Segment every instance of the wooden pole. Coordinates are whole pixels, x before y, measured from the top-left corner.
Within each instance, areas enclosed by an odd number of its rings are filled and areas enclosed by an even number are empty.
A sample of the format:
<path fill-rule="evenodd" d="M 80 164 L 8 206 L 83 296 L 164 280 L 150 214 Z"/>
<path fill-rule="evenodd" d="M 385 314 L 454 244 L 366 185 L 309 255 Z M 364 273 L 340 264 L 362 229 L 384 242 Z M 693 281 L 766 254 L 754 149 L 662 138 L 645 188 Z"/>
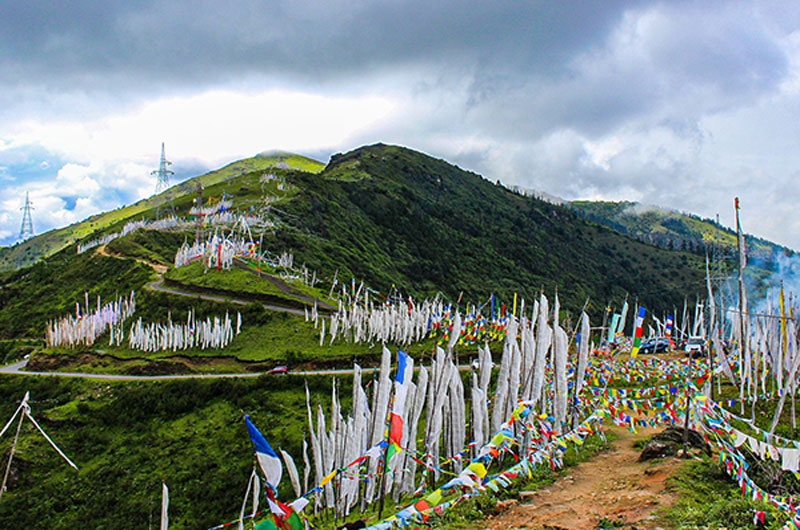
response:
<path fill-rule="evenodd" d="M 382 513 L 384 505 L 385 481 L 386 471 L 388 467 L 388 458 L 389 438 L 391 427 L 389 419 L 394 403 L 395 396 L 394 391 L 394 386 L 392 384 L 391 395 L 386 417 L 384 419 L 384 424 L 388 425 L 385 438 L 386 446 L 383 452 L 383 464 L 381 468 L 381 473 L 379 483 L 379 502 L 378 519 L 382 519 Z"/>
<path fill-rule="evenodd" d="M 689 423 L 690 403 L 690 396 L 689 379 L 687 376 L 686 385 L 686 406 L 684 427 L 683 438 L 683 456 L 684 458 L 688 457 L 688 427 Z"/>
<path fill-rule="evenodd" d="M 743 280 L 743 268 L 742 259 L 744 251 L 741 244 L 743 238 L 741 233 L 741 229 L 739 215 L 739 200 L 736 196 L 735 204 L 737 232 L 738 276 L 738 286 L 739 326 L 739 365 L 740 387 L 740 413 L 744 416 L 744 380 L 745 372 L 743 364 L 745 357 L 745 344 L 746 340 L 744 328 L 744 318 L 743 295 L 744 291 Z"/>
<path fill-rule="evenodd" d="M 25 415 L 24 407 L 20 412 L 20 418 L 17 427 L 15 437 L 13 441 L 7 465 L 2 482 L 2 486 L 0 486 L 0 500 L 2 499 L 2 495 L 4 491 L 6 491 L 7 484 L 7 480 L 10 472 L 10 468 L 15 451 L 16 446 L 21 428 L 22 423 Z"/>
<path fill-rule="evenodd" d="M 603 318 L 601 328 L 602 329 L 601 342 L 602 343 L 604 339 L 607 335 L 606 328 L 608 320 L 608 315 L 611 310 L 610 304 L 611 302 L 609 301 L 603 313 Z"/>

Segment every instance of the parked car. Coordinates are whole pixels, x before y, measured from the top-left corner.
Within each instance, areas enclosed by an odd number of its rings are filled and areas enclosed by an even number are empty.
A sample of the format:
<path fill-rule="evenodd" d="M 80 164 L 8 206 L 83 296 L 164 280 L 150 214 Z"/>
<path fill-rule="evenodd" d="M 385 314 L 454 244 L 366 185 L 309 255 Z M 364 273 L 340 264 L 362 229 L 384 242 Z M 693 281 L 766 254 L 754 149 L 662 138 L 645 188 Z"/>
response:
<path fill-rule="evenodd" d="M 684 350 L 686 353 L 686 355 L 692 358 L 696 358 L 701 357 L 705 355 L 706 341 L 701 337 L 690 337 L 687 341 Z"/>
<path fill-rule="evenodd" d="M 640 348 L 639 353 L 653 353 L 664 352 L 669 350 L 669 339 L 661 337 L 662 338 L 658 338 L 650 339 L 644 342 Z"/>

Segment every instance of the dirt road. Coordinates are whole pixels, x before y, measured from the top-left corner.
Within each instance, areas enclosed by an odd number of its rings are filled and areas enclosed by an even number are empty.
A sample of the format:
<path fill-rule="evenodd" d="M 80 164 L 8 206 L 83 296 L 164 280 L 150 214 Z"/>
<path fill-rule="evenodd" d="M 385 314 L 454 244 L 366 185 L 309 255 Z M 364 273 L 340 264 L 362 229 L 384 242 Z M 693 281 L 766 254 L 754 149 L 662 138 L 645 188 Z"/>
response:
<path fill-rule="evenodd" d="M 610 450 L 569 469 L 565 475 L 551 485 L 540 490 L 530 499 L 472 527 L 476 530 L 485 528 L 493 530 L 523 528 L 530 529 L 592 530 L 604 523 L 606 527 L 649 529 L 655 530 L 658 526 L 654 513 L 659 507 L 668 506 L 677 498 L 676 494 L 666 490 L 666 478 L 682 464 L 680 459 L 670 458 L 654 462 L 637 462 L 640 452 L 633 448 L 633 443 L 654 433 L 656 429 L 642 429 L 635 435 L 620 427 L 609 427 L 619 438 L 613 442 Z"/>

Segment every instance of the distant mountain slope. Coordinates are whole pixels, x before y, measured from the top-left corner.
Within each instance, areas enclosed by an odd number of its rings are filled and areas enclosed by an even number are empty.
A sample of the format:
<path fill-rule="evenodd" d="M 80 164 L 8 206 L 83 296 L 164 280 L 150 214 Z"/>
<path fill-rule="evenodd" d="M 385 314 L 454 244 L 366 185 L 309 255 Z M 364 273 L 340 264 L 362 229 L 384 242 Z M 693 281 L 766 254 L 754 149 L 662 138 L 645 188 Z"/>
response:
<path fill-rule="evenodd" d="M 104 229 L 111 225 L 155 209 L 166 202 L 194 193 L 197 182 L 207 187 L 244 174 L 274 168 L 296 169 L 312 173 L 321 171 L 325 166 L 321 162 L 295 154 L 275 152 L 265 152 L 250 158 L 237 161 L 209 173 L 189 179 L 168 189 L 161 193 L 141 200 L 133 204 L 111 211 L 91 216 L 85 220 L 63 228 L 51 230 L 10 247 L 0 247 L 0 271 L 13 269 L 33 264 L 39 259 L 50 255 L 98 230 Z"/>
<path fill-rule="evenodd" d="M 287 214 L 271 245 L 296 251 L 296 258 L 331 275 L 338 269 L 342 281 L 364 278 L 386 293 L 394 284 L 417 296 L 442 292 L 456 301 L 463 291 L 464 299 L 481 303 L 493 292 L 510 301 L 516 291 L 530 302 L 543 287 L 550 296 L 557 286 L 564 303 L 579 309 L 589 296 L 595 308 L 604 306 L 608 299 L 632 292 L 653 309 L 666 310 L 702 290 L 702 269 L 698 256 L 657 248 L 586 221 L 567 208 L 520 195 L 448 163 L 405 148 L 377 144 L 334 157 L 319 177 L 296 172 L 288 179 L 302 191 L 284 206 Z"/>
<path fill-rule="evenodd" d="M 705 219 L 689 214 L 628 201 L 615 202 L 593 201 L 571 201 L 564 204 L 585 218 L 604 225 L 631 236 L 667 248 L 703 253 L 707 248 L 718 246 L 730 255 L 735 252 L 737 244 L 735 231 L 721 225 L 710 219 Z M 793 250 L 762 238 L 746 234 L 745 239 L 748 258 L 763 261 L 762 266 L 774 260 L 776 255 L 782 253 L 788 255 L 794 254 Z M 746 228 L 746 213 L 743 213 L 743 223 Z"/>

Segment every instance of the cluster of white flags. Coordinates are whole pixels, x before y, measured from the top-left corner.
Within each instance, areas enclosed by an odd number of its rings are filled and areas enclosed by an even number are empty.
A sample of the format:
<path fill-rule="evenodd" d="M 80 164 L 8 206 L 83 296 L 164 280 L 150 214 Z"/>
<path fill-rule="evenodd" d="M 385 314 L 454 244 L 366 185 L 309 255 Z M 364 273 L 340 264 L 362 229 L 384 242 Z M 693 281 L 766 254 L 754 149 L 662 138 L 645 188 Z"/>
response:
<path fill-rule="evenodd" d="M 770 433 L 774 432 L 787 398 L 792 398 L 792 425 L 796 427 L 796 417 L 793 397 L 797 393 L 800 359 L 796 322 L 788 315 L 797 314 L 796 309 L 788 311 L 783 308 L 784 317 L 772 304 L 772 300 L 768 300 L 766 314 L 741 318 L 738 311 L 731 311 L 728 320 L 717 324 L 712 319 L 710 338 L 712 350 L 720 365 L 720 369 L 734 384 L 738 383 L 742 408 L 745 401 L 752 401 L 751 415 L 755 412 L 757 399 L 770 393 L 773 386 L 780 398 L 773 417 Z M 732 358 L 727 357 L 718 329 L 729 329 L 728 344 L 743 345 L 728 353 Z M 731 363 L 739 365 L 742 369 L 733 371 L 728 367 Z M 745 339 L 741 341 L 742 331 Z"/>
<path fill-rule="evenodd" d="M 461 316 L 456 312 L 447 349 L 437 347 L 430 367 L 419 366 L 414 380 L 414 362 L 407 357 L 401 393 L 398 389 L 396 375 L 393 395 L 389 351 L 384 347 L 380 367 L 369 384 L 364 385 L 362 369 L 356 364 L 353 386 L 352 411 L 345 418 L 334 382 L 331 416 L 328 422 L 321 406 L 317 405 L 315 422 L 311 404 L 307 402 L 314 481 L 319 485 L 334 471 L 365 455 L 370 456 L 366 477 L 355 476 L 357 466 L 326 482 L 320 496 L 315 497 L 316 507 L 335 507 L 339 515 L 347 515 L 359 503 L 371 503 L 378 495 L 378 462 L 383 450 L 378 446 L 385 438 L 387 415 L 401 410 L 402 429 L 401 451 L 389 460 L 384 493 L 398 496 L 416 490 L 418 460 L 423 459 L 425 474 L 436 480 L 442 472 L 459 473 L 463 464 L 493 437 L 521 401 L 533 402 L 537 410 L 555 419 L 553 429 L 561 434 L 568 423 L 568 377 L 574 378 L 573 390 L 583 386 L 588 360 L 590 324 L 587 314 L 581 314 L 576 371 L 567 375 L 568 334 L 558 323 L 558 298 L 551 313 L 546 296 L 542 295 L 529 315 L 510 316 L 494 392 L 490 395 L 493 361 L 488 345 L 478 348 L 477 364 L 473 362 L 468 395 L 452 351 L 461 331 Z M 391 336 L 389 323 L 410 318 L 412 330 L 431 307 L 423 311 L 421 303 L 417 316 L 400 316 L 387 307 L 386 314 L 376 311 L 374 329 L 366 315 L 352 316 L 352 307 L 341 321 L 359 321 L 364 341 L 372 329 L 373 340 Z M 514 437 L 522 452 L 540 443 L 527 432 L 514 432 Z M 304 442 L 305 481 L 304 488 L 308 492 L 308 479 L 312 472 L 306 446 Z M 412 336 L 412 331 L 395 331 L 400 338 Z M 419 422 L 424 409 L 426 424 L 419 431 Z M 365 388 L 372 389 L 370 400 Z M 423 435 L 418 445 L 417 432 Z M 467 415 L 467 398 L 471 415 Z"/>
<path fill-rule="evenodd" d="M 240 237 L 221 235 L 217 229 L 206 241 L 196 241 L 190 245 L 186 241 L 176 252 L 174 263 L 175 269 L 197 260 L 202 260 L 206 266 L 206 269 L 212 268 L 229 270 L 233 263 L 234 257 L 255 253 L 255 246 L 253 241 Z"/>
<path fill-rule="evenodd" d="M 551 312 L 547 298 L 542 294 L 539 301 L 534 302 L 530 315 L 522 314 L 519 320 L 512 317 L 509 321 L 493 398 L 493 409 L 488 420 L 488 432 L 494 432 L 514 409 L 519 401 L 531 402 L 543 412 L 555 418 L 554 429 L 560 435 L 567 421 L 568 403 L 567 361 L 569 340 L 567 332 L 562 328 L 558 320 L 559 302 L 556 294 L 554 307 Z M 577 379 L 576 387 L 582 386 L 588 359 L 589 318 L 584 312 L 580 321 L 580 341 L 578 345 Z M 488 384 L 481 384 L 477 390 L 484 393 L 488 388 Z M 488 415 L 488 410 L 482 410 L 480 416 Z"/>
<path fill-rule="evenodd" d="M 84 243 L 80 243 L 77 247 L 77 253 L 80 254 L 95 247 L 106 244 L 116 239 L 141 229 L 156 230 L 185 229 L 191 226 L 188 222 L 180 218 L 173 216 L 167 218 L 151 221 L 142 220 L 132 221 L 125 224 L 121 231 L 112 233 Z"/>
<path fill-rule="evenodd" d="M 234 222 L 232 217 L 228 220 L 234 223 L 227 235 L 218 228 L 204 241 L 196 241 L 190 245 L 186 240 L 176 253 L 173 264 L 177 268 L 197 260 L 202 259 L 207 269 L 212 268 L 230 270 L 235 257 L 245 256 L 261 261 L 261 254 L 259 250 L 259 244 L 254 241 L 250 227 L 251 223 L 262 223 L 266 221 L 258 217 L 250 217 L 238 216 Z M 223 212 L 211 217 L 233 216 L 227 212 Z"/>
<path fill-rule="evenodd" d="M 695 310 L 695 324 L 692 333 L 704 337 L 714 359 L 715 372 L 725 376 L 739 390 L 740 412 L 744 415 L 747 400 L 751 403 L 751 421 L 755 416 L 756 405 L 759 399 L 774 393 L 780 396 L 769 432 L 770 436 L 774 432 L 787 399 L 791 398 L 792 407 L 791 414 L 792 427 L 796 427 L 795 397 L 800 373 L 800 345 L 798 341 L 796 321 L 793 316 L 798 314 L 798 308 L 785 300 L 783 290 L 769 293 L 764 303 L 766 307 L 758 313 L 749 313 L 745 288 L 740 289 L 742 298 L 726 309 L 719 311 L 708 272 L 709 265 L 707 261 L 707 307 L 698 301 Z"/>
<path fill-rule="evenodd" d="M 131 325 L 128 341 L 129 348 L 149 352 L 170 350 L 175 351 L 196 348 L 205 349 L 209 348 L 218 349 L 225 348 L 241 330 L 241 314 L 237 313 L 236 324 L 233 323 L 228 313 L 222 318 L 218 317 L 196 320 L 194 309 L 188 315 L 185 323 L 174 323 L 169 315 L 166 323 L 156 323 L 144 324 L 141 318 Z"/>
<path fill-rule="evenodd" d="M 321 495 L 315 498 L 315 508 L 335 506 L 339 515 L 347 515 L 359 501 L 370 502 L 377 496 L 378 459 L 384 451 L 379 445 L 385 438 L 387 416 L 390 410 L 392 381 L 390 377 L 391 365 L 391 353 L 384 347 L 380 368 L 371 384 L 373 400 L 371 404 L 363 384 L 364 373 L 358 365 L 354 365 L 353 408 L 347 418 L 343 418 L 343 411 L 339 402 L 338 387 L 334 381 L 330 425 L 320 404 L 316 408 L 316 421 L 307 395 L 307 407 L 310 430 L 311 452 L 314 464 L 313 473 L 315 484 L 319 484 L 335 469 L 339 469 L 367 454 L 370 458 L 365 489 L 361 489 L 357 465 L 325 485 Z M 416 428 L 423 410 L 428 389 L 429 371 L 421 366 L 415 382 L 411 380 L 414 370 L 413 360 L 408 356 L 405 368 L 403 406 L 405 411 L 400 446 L 414 453 L 416 445 Z M 403 451 L 390 459 L 386 483 L 386 491 L 409 492 L 413 490 L 417 463 Z M 306 445 L 304 441 L 304 490 L 308 491 L 308 481 L 312 473 Z M 461 429 L 465 429 L 462 416 Z M 460 403 L 463 410 L 463 398 Z"/>
<path fill-rule="evenodd" d="M 59 319 L 47 323 L 46 330 L 46 342 L 49 347 L 62 347 L 90 346 L 108 329 L 111 333 L 127 318 L 135 312 L 135 294 L 133 290 L 127 298 L 121 297 L 111 302 L 101 305 L 101 299 L 98 294 L 96 309 L 92 312 L 89 307 L 88 293 L 85 293 L 85 304 L 82 313 L 80 304 L 76 303 L 75 315 L 67 315 Z"/>
<path fill-rule="evenodd" d="M 390 343 L 406 345 L 425 339 L 432 328 L 441 323 L 444 317 L 448 315 L 443 302 L 439 297 L 418 303 L 402 301 L 391 304 L 380 303 L 376 306 L 370 303 L 363 303 L 364 299 L 354 297 L 348 306 L 340 301 L 338 311 L 331 315 L 327 332 L 330 345 L 338 338 L 345 341 L 355 343 Z M 324 322 L 320 332 L 320 344 L 327 337 Z"/>
<path fill-rule="evenodd" d="M 277 262 L 274 264 L 278 267 L 292 269 L 294 261 L 294 257 L 293 253 L 290 253 L 285 251 L 277 258 Z"/>
<path fill-rule="evenodd" d="M 317 277 L 316 271 L 310 271 L 305 265 L 297 271 L 291 268 L 293 261 L 293 255 L 285 252 L 279 257 L 277 266 L 285 268 L 279 274 L 280 278 L 287 282 L 296 283 L 300 283 L 311 287 L 315 287 L 319 281 Z M 288 265 L 281 265 L 281 263 L 288 263 Z"/>
<path fill-rule="evenodd" d="M 193 206 L 188 213 L 191 215 L 201 215 L 206 217 L 210 217 L 218 213 L 227 211 L 232 205 L 232 200 L 225 199 L 217 202 L 211 205 L 203 206 Z"/>
<path fill-rule="evenodd" d="M 107 243 L 141 229 L 164 231 L 169 230 L 190 230 L 196 225 L 196 221 L 174 216 L 150 221 L 144 220 L 128 221 L 119 232 L 114 232 L 86 242 L 78 244 L 77 249 L 78 254 Z M 203 216 L 203 223 L 204 227 L 215 226 L 235 226 L 241 223 L 245 217 L 226 210 Z M 246 218 L 249 225 L 265 228 L 274 227 L 274 223 L 265 217 L 254 215 Z M 211 208 L 219 208 L 215 206 Z"/>
<path fill-rule="evenodd" d="M 233 226 L 239 223 L 246 218 L 248 225 L 255 227 L 270 228 L 275 226 L 271 220 L 265 217 L 258 215 L 253 215 L 245 216 L 225 210 L 214 214 L 205 216 L 202 221 L 203 226 L 209 227 Z"/>

